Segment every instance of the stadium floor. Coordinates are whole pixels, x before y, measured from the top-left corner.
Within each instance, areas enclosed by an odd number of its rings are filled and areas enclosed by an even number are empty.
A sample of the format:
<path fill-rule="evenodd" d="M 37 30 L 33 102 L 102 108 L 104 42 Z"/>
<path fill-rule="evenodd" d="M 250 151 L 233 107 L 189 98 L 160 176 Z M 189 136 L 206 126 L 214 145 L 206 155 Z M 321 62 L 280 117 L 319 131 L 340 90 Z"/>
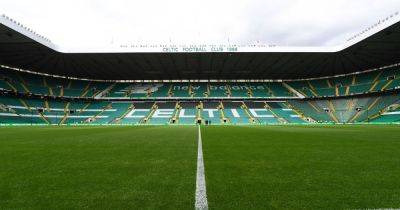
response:
<path fill-rule="evenodd" d="M 214 126 L 202 127 L 202 137 L 205 167 L 208 204 L 210 209 L 339 209 L 400 208 L 400 154 L 400 127 L 396 126 L 348 125 L 350 126 Z M 82 208 L 97 209 L 193 209 L 195 200 L 197 148 L 197 128 L 193 126 L 145 126 L 131 127 L 0 127 L 0 209 L 78 209 Z"/>

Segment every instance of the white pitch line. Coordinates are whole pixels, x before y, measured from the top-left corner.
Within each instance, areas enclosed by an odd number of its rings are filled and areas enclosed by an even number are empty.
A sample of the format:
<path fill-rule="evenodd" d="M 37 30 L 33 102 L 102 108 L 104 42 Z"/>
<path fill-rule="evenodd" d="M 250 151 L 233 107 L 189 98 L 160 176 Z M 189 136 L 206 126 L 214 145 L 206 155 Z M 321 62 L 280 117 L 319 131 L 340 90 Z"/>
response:
<path fill-rule="evenodd" d="M 195 200 L 195 209 L 198 210 L 207 210 L 208 208 L 207 196 L 206 191 L 206 184 L 205 177 L 204 164 L 202 147 L 201 130 L 199 125 L 198 128 L 198 146 L 197 167 L 196 187 Z"/>

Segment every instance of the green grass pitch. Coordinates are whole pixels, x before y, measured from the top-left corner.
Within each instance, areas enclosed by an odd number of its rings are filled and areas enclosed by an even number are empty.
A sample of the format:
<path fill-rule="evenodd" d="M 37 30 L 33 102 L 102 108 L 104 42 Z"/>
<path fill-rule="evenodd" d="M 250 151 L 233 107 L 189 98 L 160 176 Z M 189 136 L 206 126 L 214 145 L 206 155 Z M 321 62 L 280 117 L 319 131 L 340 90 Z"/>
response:
<path fill-rule="evenodd" d="M 202 127 L 202 137 L 207 189 L 207 196 L 210 209 L 347 209 L 400 208 L 400 128 L 395 126 L 357 126 L 214 126 Z M 195 200 L 197 148 L 197 126 L 141 126 L 139 127 L 0 127 L 0 209 L 193 209 Z"/>
<path fill-rule="evenodd" d="M 197 149 L 196 140 L 197 129 L 193 127 L 170 127 L 166 128 L 158 127 L 88 127 L 66 128 L 42 127 L 28 128 L 0 128 L 0 209 L 132 209 L 191 209 L 194 202 L 194 197 Z"/>
<path fill-rule="evenodd" d="M 400 127 L 368 126 L 295 127 L 280 126 L 282 127 L 215 127 L 203 129 L 203 145 L 209 206 L 215 209 L 351 209 L 400 208 Z"/>

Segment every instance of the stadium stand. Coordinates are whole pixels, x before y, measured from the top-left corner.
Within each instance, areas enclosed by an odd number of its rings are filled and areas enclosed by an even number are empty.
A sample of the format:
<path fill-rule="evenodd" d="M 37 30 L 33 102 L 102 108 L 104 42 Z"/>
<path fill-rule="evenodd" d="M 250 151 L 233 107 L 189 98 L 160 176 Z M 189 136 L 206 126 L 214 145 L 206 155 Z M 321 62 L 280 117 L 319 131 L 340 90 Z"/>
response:
<path fill-rule="evenodd" d="M 291 97 L 296 98 L 300 96 L 307 97 L 328 97 L 353 95 L 397 89 L 400 87 L 400 80 L 398 67 L 394 67 L 377 72 L 376 71 L 359 74 L 336 77 L 329 79 L 319 79 L 295 81 L 275 82 L 250 82 L 244 83 L 240 82 L 220 83 L 141 83 L 122 83 L 96 82 L 77 80 L 69 80 L 15 71 L 3 68 L 0 71 L 0 88 L 21 93 L 28 93 L 51 96 L 72 97 L 82 97 L 91 98 L 95 97 L 106 98 L 166 98 L 170 97 L 177 98 L 256 98 L 270 98 Z"/>
<path fill-rule="evenodd" d="M 297 101 L 293 100 L 289 102 L 292 106 L 297 108 L 301 112 L 304 117 L 308 118 L 308 121 L 313 121 L 321 123 L 348 123 L 367 122 L 372 118 L 376 118 L 384 109 L 392 105 L 395 101 L 399 99 L 399 95 L 391 95 L 387 96 L 361 97 L 346 99 L 338 99 Z"/>
<path fill-rule="evenodd" d="M 253 124 L 324 123 L 388 123 L 399 122 L 399 97 L 397 92 L 400 88 L 400 74 L 399 67 L 395 66 L 374 71 L 320 79 L 276 81 L 254 82 L 119 82 L 81 80 L 55 77 L 12 70 L 7 68 L 0 68 L 0 91 L 9 93 L 0 96 L 0 124 L 41 124 L 45 125 L 82 124 L 179 124 L 183 125 L 201 123 L 224 124 Z"/>
<path fill-rule="evenodd" d="M 385 123 L 398 122 L 399 116 L 398 94 L 382 94 L 388 91 L 398 91 L 400 83 L 398 67 L 351 75 L 321 79 L 275 82 L 215 82 L 133 83 L 104 82 L 66 79 L 22 72 L 1 68 L 0 73 L 0 90 L 19 94 L 19 97 L 7 96 L 0 96 L 0 124 L 50 124 L 54 125 L 69 124 L 192 124 L 209 122 L 215 124 L 258 124 L 315 123 L 357 123 L 370 122 Z M 193 101 L 180 101 L 179 99 L 197 99 Z M 154 100 L 152 101 L 137 101 L 133 99 Z M 128 99 L 128 101 L 112 101 L 118 99 Z M 81 98 L 90 98 L 90 101 L 82 101 Z M 215 101 L 200 101 L 208 98 Z M 245 100 L 252 99 L 270 99 L 268 100 Z M 163 101 L 163 99 L 172 99 L 172 101 Z M 69 97 L 75 100 L 66 100 Z M 368 96 L 373 93 L 379 93 L 374 95 Z M 284 99 L 277 101 L 273 99 Z"/>

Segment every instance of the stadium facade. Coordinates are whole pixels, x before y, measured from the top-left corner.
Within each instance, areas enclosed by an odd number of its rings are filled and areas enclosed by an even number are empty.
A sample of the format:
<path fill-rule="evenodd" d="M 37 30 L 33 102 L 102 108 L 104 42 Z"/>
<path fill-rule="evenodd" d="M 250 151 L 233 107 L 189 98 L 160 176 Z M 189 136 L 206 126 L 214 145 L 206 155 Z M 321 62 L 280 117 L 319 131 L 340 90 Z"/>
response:
<path fill-rule="evenodd" d="M 396 13 L 378 24 L 349 39 L 344 45 L 331 48 L 306 47 L 292 48 L 284 48 L 273 46 L 226 46 L 222 45 L 186 46 L 154 46 L 141 51 L 134 51 L 135 46 L 120 46 L 117 51 L 105 52 L 100 50 L 84 51 L 66 51 L 5 16 L 0 18 L 0 124 L 75 125 L 97 125 L 196 124 L 200 123 L 223 124 L 297 124 L 324 123 L 400 123 L 400 31 L 399 14 Z"/>

